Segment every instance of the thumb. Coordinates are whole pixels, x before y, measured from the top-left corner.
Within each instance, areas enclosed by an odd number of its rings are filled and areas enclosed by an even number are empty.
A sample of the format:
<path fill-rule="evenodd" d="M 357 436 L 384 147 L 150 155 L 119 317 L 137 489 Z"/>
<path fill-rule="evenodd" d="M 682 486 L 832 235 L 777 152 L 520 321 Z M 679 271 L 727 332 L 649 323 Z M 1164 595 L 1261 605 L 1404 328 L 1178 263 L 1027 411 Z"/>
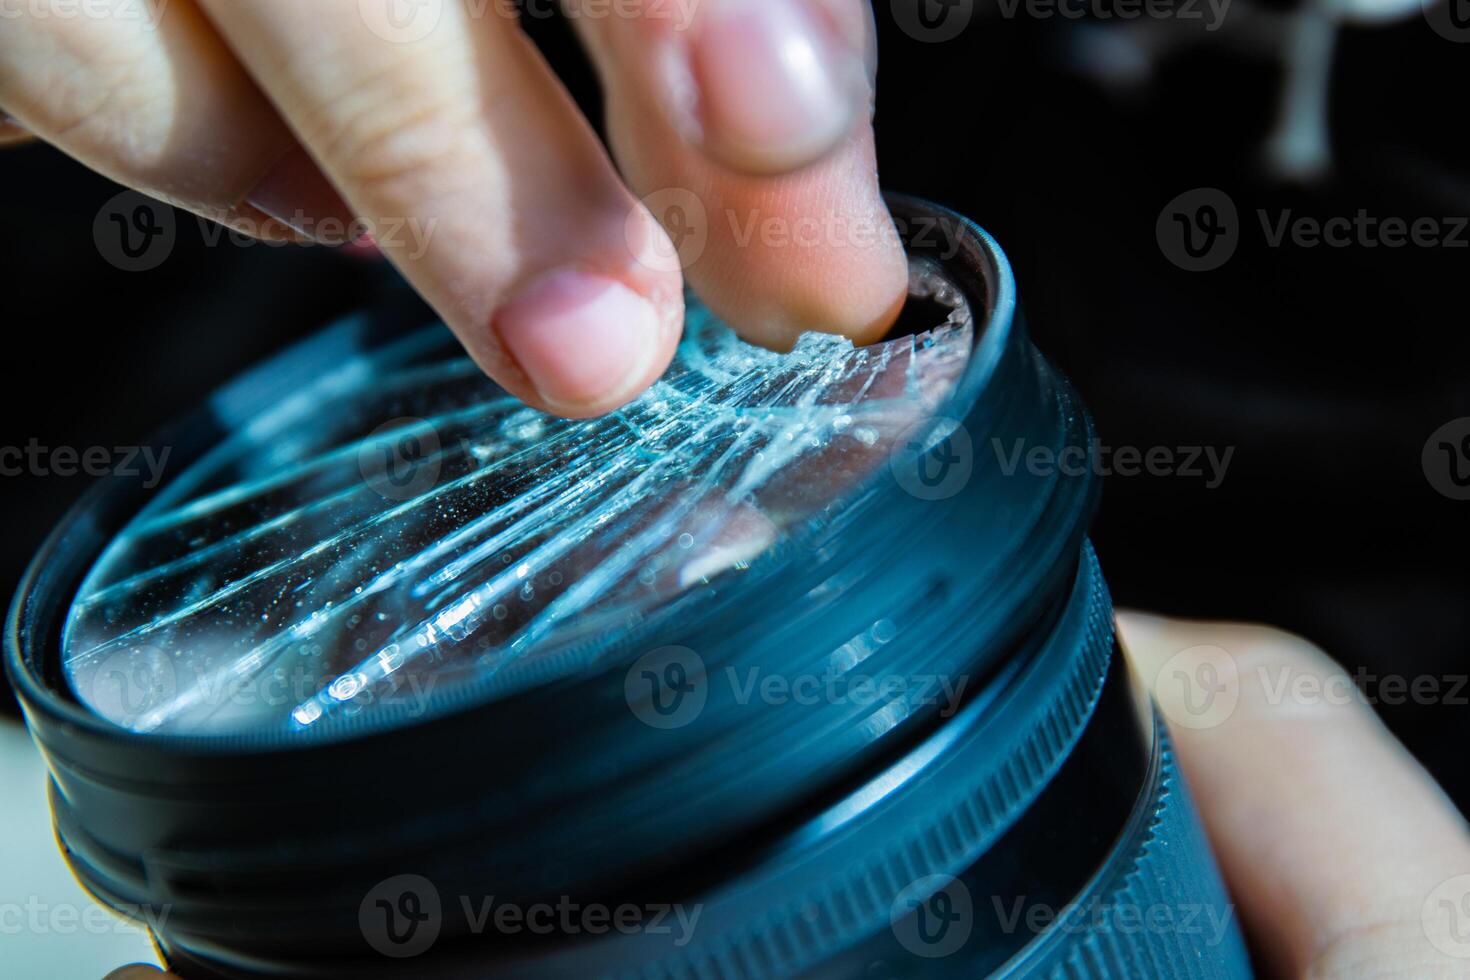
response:
<path fill-rule="evenodd" d="M 1380 722 L 1352 678 L 1323 652 L 1299 637 L 1267 627 L 1230 623 L 1188 622 L 1135 613 L 1119 613 L 1119 627 L 1130 658 L 1155 695 L 1176 742 L 1179 759 L 1249 936 L 1275 974 L 1286 976 L 1366 976 L 1463 977 L 1470 973 L 1470 838 L 1463 818 L 1428 774 Z"/>

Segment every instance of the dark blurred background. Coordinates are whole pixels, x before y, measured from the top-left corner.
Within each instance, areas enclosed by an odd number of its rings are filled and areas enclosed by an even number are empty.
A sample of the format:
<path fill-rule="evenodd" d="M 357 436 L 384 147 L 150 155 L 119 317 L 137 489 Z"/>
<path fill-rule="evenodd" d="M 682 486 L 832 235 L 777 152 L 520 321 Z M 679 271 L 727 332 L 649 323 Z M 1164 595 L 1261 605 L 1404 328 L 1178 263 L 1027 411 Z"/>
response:
<path fill-rule="evenodd" d="M 1470 155 L 1460 101 L 1470 33 L 1413 7 L 1354 24 L 1330 8 L 1159 0 L 1152 15 L 1124 18 L 1125 3 L 1091 2 L 1082 17 L 1030 2 L 933 4 L 919 21 L 913 0 L 874 0 L 881 50 L 877 127 L 884 184 L 944 203 L 980 221 L 1009 250 L 1036 341 L 1079 385 L 1109 449 L 1167 447 L 1179 464 L 1190 446 L 1233 452 L 1218 487 L 1188 472 L 1111 477 L 1094 534 L 1118 602 L 1177 614 L 1262 620 L 1305 634 L 1361 675 L 1389 723 L 1466 809 L 1470 794 L 1462 747 L 1470 730 L 1470 501 L 1455 499 L 1454 451 L 1422 453 L 1436 429 L 1470 415 L 1470 341 L 1461 300 L 1470 281 Z M 394 287 L 385 266 L 331 251 L 211 241 L 191 216 L 178 215 L 172 251 L 149 271 L 126 271 L 100 214 L 120 189 L 42 146 L 0 155 L 5 362 L 0 447 L 131 446 L 245 366 Z M 0 541 L 0 592 L 9 596 L 36 547 L 88 480 L 28 472 L 0 477 L 7 529 Z M 1361 210 L 1374 220 L 1433 218 L 1436 243 L 1390 247 L 1368 232 L 1341 246 L 1270 240 L 1280 220 L 1354 218 Z M 1203 260 L 1184 259 L 1168 230 L 1224 196 L 1237 212 Z M 540 18 L 529 26 L 595 115 L 596 87 L 564 24 Z M 1388 677 L 1433 679 L 1438 694 L 1396 703 Z"/>

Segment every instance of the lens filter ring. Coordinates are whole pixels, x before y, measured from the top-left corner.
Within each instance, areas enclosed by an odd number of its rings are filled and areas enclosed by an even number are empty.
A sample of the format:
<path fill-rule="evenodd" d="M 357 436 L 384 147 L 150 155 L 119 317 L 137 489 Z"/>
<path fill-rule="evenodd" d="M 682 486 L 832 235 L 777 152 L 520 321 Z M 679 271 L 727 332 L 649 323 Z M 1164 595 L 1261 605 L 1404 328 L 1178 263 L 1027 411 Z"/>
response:
<path fill-rule="evenodd" d="M 5 655 L 52 773 L 58 828 L 78 876 L 113 906 L 169 907 L 166 944 L 206 961 L 247 963 L 362 950 L 358 904 L 376 883 L 413 869 L 453 895 L 494 882 L 497 893 L 528 901 L 549 894 L 589 895 L 680 878 L 690 866 L 716 867 L 712 856 L 786 833 L 940 736 L 965 706 L 994 694 L 1063 613 L 1096 490 L 1090 472 L 1007 470 L 994 443 L 1088 448 L 1092 429 L 1068 388 L 1035 352 L 1016 318 L 1014 284 L 999 248 L 969 221 L 918 201 L 891 200 L 916 266 L 939 278 L 976 316 L 973 343 L 949 394 L 894 443 L 889 460 L 791 525 L 764 550 L 695 576 L 668 600 L 613 623 L 598 621 L 596 604 L 581 606 L 591 624 L 520 675 L 521 661 L 483 685 L 461 684 L 425 711 L 350 716 L 326 737 L 301 739 L 285 729 L 200 734 L 134 730 L 102 716 L 63 671 L 63 629 L 78 589 L 128 522 L 172 520 L 137 553 L 198 529 L 198 514 L 225 512 L 237 502 L 215 468 L 197 468 L 150 500 L 120 486 L 98 486 L 66 520 L 36 559 L 12 610 Z M 372 389 L 406 401 L 373 403 L 396 419 L 415 418 L 413 371 L 433 372 L 446 386 L 479 384 L 438 356 L 446 337 L 421 333 L 415 315 L 394 313 L 344 323 L 229 387 L 170 435 L 177 459 L 198 465 L 245 445 L 290 454 L 297 433 L 282 425 L 306 384 L 362 385 L 388 350 L 408 375 Z M 440 458 L 419 427 L 366 414 L 352 422 L 368 434 L 347 461 L 359 472 L 364 446 L 372 465 L 351 485 L 311 461 L 281 467 L 255 452 L 227 458 L 230 476 L 267 495 L 295 480 L 388 526 L 426 491 L 416 464 Z M 791 696 L 792 678 L 823 677 L 836 663 L 839 676 L 967 679 L 947 713 L 903 686 L 867 699 L 821 692 L 814 700 Z M 248 557 L 233 539 L 206 537 L 200 546 L 100 582 L 88 600 L 155 583 L 161 574 L 197 575 Z M 631 692 L 630 672 L 684 688 L 710 678 L 698 709 L 668 725 L 649 724 Z M 547 484 L 526 468 L 515 498 L 551 517 L 572 498 L 535 498 Z M 496 418 L 498 439 L 540 442 L 537 418 L 515 412 Z M 179 610 L 140 606 L 122 635 L 156 634 Z M 263 578 L 253 572 L 214 590 L 211 608 L 223 608 Z M 447 591 L 423 607 L 450 630 L 461 598 Z M 661 409 L 621 418 L 658 446 Z M 423 581 L 454 585 L 461 553 L 447 554 Z M 970 444 L 963 486 L 947 489 L 962 431 Z M 665 526 L 653 518 L 623 531 L 670 547 Z M 703 371 L 675 395 L 704 398 L 719 382 Z M 494 525 L 466 554 L 499 560 Z M 477 470 L 446 471 L 443 460 L 434 479 L 472 485 Z M 787 694 L 743 696 L 770 677 L 787 683 Z M 571 459 L 596 448 L 573 432 L 565 436 Z M 698 452 L 739 452 L 738 431 L 727 444 L 697 444 Z M 495 618 L 495 603 L 464 604 L 465 615 Z M 350 702 L 358 688 L 328 684 L 324 696 Z M 133 718 L 155 716 L 151 681 Z M 519 568 L 511 561 L 491 579 L 502 592 Z M 386 670 L 394 661 L 371 642 L 364 649 Z M 448 411 L 470 425 L 479 401 Z M 330 581 L 341 563 L 314 570 L 312 581 Z M 567 541 L 553 521 L 542 541 Z M 403 485 L 404 500 L 379 491 Z"/>

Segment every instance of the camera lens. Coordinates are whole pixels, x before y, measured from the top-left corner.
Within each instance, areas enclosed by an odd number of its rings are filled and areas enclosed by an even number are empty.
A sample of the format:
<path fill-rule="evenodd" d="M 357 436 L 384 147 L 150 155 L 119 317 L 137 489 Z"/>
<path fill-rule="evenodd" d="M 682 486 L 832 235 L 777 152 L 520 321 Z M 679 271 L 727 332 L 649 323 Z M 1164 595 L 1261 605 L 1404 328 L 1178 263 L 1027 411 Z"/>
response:
<path fill-rule="evenodd" d="M 316 736 L 416 718 L 444 703 L 475 696 L 502 697 L 603 654 L 602 644 L 674 597 L 762 554 L 792 525 L 821 514 L 845 488 L 856 488 L 946 395 L 968 359 L 973 325 L 964 298 L 933 270 L 916 265 L 913 287 L 945 312 L 928 330 L 865 349 L 830 335 L 808 334 L 789 355 L 752 348 L 694 304 L 676 362 L 650 392 L 617 414 L 590 421 L 555 419 L 520 405 L 483 376 L 443 329 L 433 329 L 331 367 L 189 468 L 119 532 L 83 583 L 63 635 L 62 663 L 72 690 L 94 713 L 135 731 L 206 736 Z"/>
<path fill-rule="evenodd" d="M 48 760 L 58 837 L 81 881 L 105 902 L 148 922 L 169 964 L 185 977 L 762 977 L 1250 975 L 1239 933 L 1161 726 L 1116 651 L 1108 593 L 1085 533 L 1096 495 L 1090 422 L 1067 384 L 1032 347 L 1018 318 L 1013 278 L 996 243 L 966 219 L 919 201 L 890 199 L 911 257 L 911 301 L 891 338 L 870 348 L 811 334 L 785 355 L 748 347 L 694 302 L 672 370 L 639 401 L 599 421 L 558 421 L 518 405 L 482 377 L 441 329 L 389 308 L 341 324 L 236 381 L 162 439 L 183 467 L 157 492 L 110 481 L 93 489 L 38 554 L 12 610 L 6 656 L 34 734 Z"/>

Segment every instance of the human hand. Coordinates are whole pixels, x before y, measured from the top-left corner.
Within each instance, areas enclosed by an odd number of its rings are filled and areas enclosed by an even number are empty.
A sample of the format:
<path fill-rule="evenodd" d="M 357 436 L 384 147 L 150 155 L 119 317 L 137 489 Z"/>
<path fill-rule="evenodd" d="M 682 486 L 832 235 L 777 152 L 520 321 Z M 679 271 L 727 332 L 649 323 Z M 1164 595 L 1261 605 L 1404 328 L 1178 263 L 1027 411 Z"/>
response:
<path fill-rule="evenodd" d="M 1272 977 L 1464 977 L 1470 970 L 1470 842 L 1465 821 L 1431 778 L 1381 724 L 1342 668 L 1300 637 L 1262 626 L 1170 620 L 1138 613 L 1119 614 L 1120 631 L 1130 656 L 1169 721 L 1178 756 L 1249 940 Z M 1214 700 L 1202 698 L 1199 677 L 1209 678 Z"/>
<path fill-rule="evenodd" d="M 639 394 L 669 363 L 683 323 L 681 256 L 640 195 L 682 234 L 690 200 L 703 207 L 707 240 L 687 273 L 709 306 L 751 340 L 780 348 L 805 329 L 824 329 L 871 341 L 888 326 L 904 296 L 907 266 L 878 190 L 870 118 L 874 33 L 866 0 L 642 0 L 617 4 L 575 0 L 568 11 L 595 63 L 607 95 L 607 129 L 623 178 L 517 22 L 512 0 L 100 0 L 85 4 L 35 0 L 0 17 L 0 105 L 20 126 L 110 178 L 245 233 L 268 239 L 346 241 L 349 228 L 365 228 L 492 377 L 526 402 L 568 416 L 600 415 Z"/>

